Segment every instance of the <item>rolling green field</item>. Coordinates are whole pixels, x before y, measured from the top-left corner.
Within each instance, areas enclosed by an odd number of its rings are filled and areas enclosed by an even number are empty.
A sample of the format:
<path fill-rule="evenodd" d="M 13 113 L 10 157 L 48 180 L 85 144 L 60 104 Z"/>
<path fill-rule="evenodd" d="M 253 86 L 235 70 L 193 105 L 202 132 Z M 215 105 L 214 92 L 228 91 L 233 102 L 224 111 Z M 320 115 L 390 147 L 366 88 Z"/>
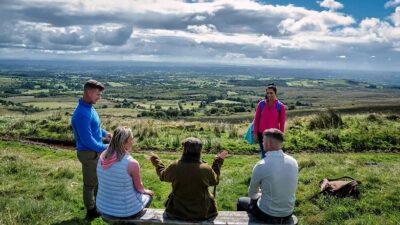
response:
<path fill-rule="evenodd" d="M 398 224 L 400 217 L 400 155 L 396 154 L 376 153 L 346 153 L 340 154 L 294 153 L 293 156 L 297 159 L 300 169 L 295 212 L 299 219 L 301 224 Z M 81 196 L 82 187 L 80 165 L 74 151 L 35 146 L 10 142 L 0 142 L 0 158 L 2 162 L 0 166 L 0 224 L 87 224 L 84 218 L 85 213 Z M 242 156 L 234 155 L 225 160 L 222 170 L 220 184 L 217 188 L 217 203 L 219 210 L 235 210 L 237 197 L 246 196 L 252 168 L 258 159 L 257 156 Z M 361 195 L 360 200 L 350 199 L 338 199 L 322 196 L 315 203 L 308 199 L 319 190 L 319 182 L 325 177 L 336 178 L 344 175 L 351 176 L 362 182 L 360 187 Z M 145 160 L 142 153 L 133 152 L 133 157 L 140 162 L 143 180 L 145 187 L 154 190 L 156 194 L 151 208 L 163 208 L 163 204 L 170 190 L 170 185 L 159 181 L 151 164 Z M 168 164 L 174 160 L 179 159 L 181 153 L 159 153 L 160 157 Z M 213 155 L 206 154 L 203 158 L 211 164 Z M 96 219 L 90 224 L 106 224 L 100 219 Z"/>

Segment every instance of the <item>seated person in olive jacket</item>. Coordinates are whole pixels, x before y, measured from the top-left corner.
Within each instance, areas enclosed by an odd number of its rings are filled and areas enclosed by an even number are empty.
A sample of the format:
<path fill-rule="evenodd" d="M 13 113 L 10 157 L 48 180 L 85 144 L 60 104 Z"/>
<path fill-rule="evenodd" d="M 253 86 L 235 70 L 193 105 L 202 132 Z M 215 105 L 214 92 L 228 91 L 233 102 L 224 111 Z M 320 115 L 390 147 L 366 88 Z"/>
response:
<path fill-rule="evenodd" d="M 201 154 L 202 144 L 200 140 L 196 138 L 190 137 L 183 141 L 183 154 L 181 159 L 166 167 L 164 165 L 157 155 L 152 154 L 149 158 L 156 169 L 157 174 L 161 181 L 172 182 L 172 190 L 166 203 L 166 212 L 167 216 L 174 219 L 187 220 L 204 220 L 218 215 L 215 199 L 209 191 L 208 187 L 217 185 L 219 181 L 220 170 L 224 160 L 228 154 L 225 150 L 217 154 L 211 167 L 206 163 L 201 160 Z"/>

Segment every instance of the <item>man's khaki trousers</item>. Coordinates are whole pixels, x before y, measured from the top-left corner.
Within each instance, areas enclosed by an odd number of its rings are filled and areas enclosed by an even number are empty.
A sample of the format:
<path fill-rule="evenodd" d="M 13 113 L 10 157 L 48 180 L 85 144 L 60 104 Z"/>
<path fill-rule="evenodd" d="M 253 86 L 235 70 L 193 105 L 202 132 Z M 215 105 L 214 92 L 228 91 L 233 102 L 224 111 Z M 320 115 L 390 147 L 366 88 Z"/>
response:
<path fill-rule="evenodd" d="M 95 200 L 97 192 L 98 186 L 98 182 L 96 169 L 98 160 L 100 153 L 93 151 L 88 150 L 86 151 L 80 150 L 82 151 L 77 151 L 77 156 L 82 165 L 83 185 L 83 196 L 84 204 L 87 210 L 95 209 L 96 205 Z"/>

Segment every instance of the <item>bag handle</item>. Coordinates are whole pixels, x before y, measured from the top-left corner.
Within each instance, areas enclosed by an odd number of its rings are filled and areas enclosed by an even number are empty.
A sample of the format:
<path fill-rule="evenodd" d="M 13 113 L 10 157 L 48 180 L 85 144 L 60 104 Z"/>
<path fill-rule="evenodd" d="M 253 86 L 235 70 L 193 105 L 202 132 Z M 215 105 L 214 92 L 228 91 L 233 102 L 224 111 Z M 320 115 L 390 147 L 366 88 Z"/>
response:
<path fill-rule="evenodd" d="M 329 180 L 327 181 L 336 181 L 341 179 L 346 178 L 357 181 L 355 179 L 349 176 L 343 176 L 338 178 L 333 179 L 327 178 L 325 178 Z"/>
<path fill-rule="evenodd" d="M 314 201 L 315 199 L 315 198 L 319 197 L 319 195 L 324 193 L 328 190 L 325 189 L 325 190 L 319 192 L 315 194 L 309 198 L 310 201 Z"/>
<path fill-rule="evenodd" d="M 345 176 L 338 178 L 335 179 L 325 178 L 328 179 L 328 181 L 335 181 L 345 178 L 353 180 L 351 181 L 355 181 L 360 184 L 362 183 L 362 182 L 355 179 L 349 176 Z"/>

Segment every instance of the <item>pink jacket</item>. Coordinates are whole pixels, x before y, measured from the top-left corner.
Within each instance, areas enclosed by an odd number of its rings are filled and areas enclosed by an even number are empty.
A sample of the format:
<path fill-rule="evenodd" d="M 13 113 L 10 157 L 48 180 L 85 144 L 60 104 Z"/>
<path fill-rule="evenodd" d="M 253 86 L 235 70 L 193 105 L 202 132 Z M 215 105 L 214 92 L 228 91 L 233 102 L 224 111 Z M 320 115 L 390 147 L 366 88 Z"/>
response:
<path fill-rule="evenodd" d="M 262 133 L 265 130 L 271 128 L 276 128 L 284 132 L 285 127 L 286 115 L 285 107 L 283 103 L 281 103 L 280 112 L 280 116 L 276 106 L 276 104 L 278 100 L 275 100 L 272 106 L 268 108 L 268 101 L 269 100 L 265 99 L 265 105 L 261 113 L 261 102 L 263 101 L 260 101 L 257 107 L 254 120 L 254 126 L 253 133 L 256 134 L 258 132 Z"/>

